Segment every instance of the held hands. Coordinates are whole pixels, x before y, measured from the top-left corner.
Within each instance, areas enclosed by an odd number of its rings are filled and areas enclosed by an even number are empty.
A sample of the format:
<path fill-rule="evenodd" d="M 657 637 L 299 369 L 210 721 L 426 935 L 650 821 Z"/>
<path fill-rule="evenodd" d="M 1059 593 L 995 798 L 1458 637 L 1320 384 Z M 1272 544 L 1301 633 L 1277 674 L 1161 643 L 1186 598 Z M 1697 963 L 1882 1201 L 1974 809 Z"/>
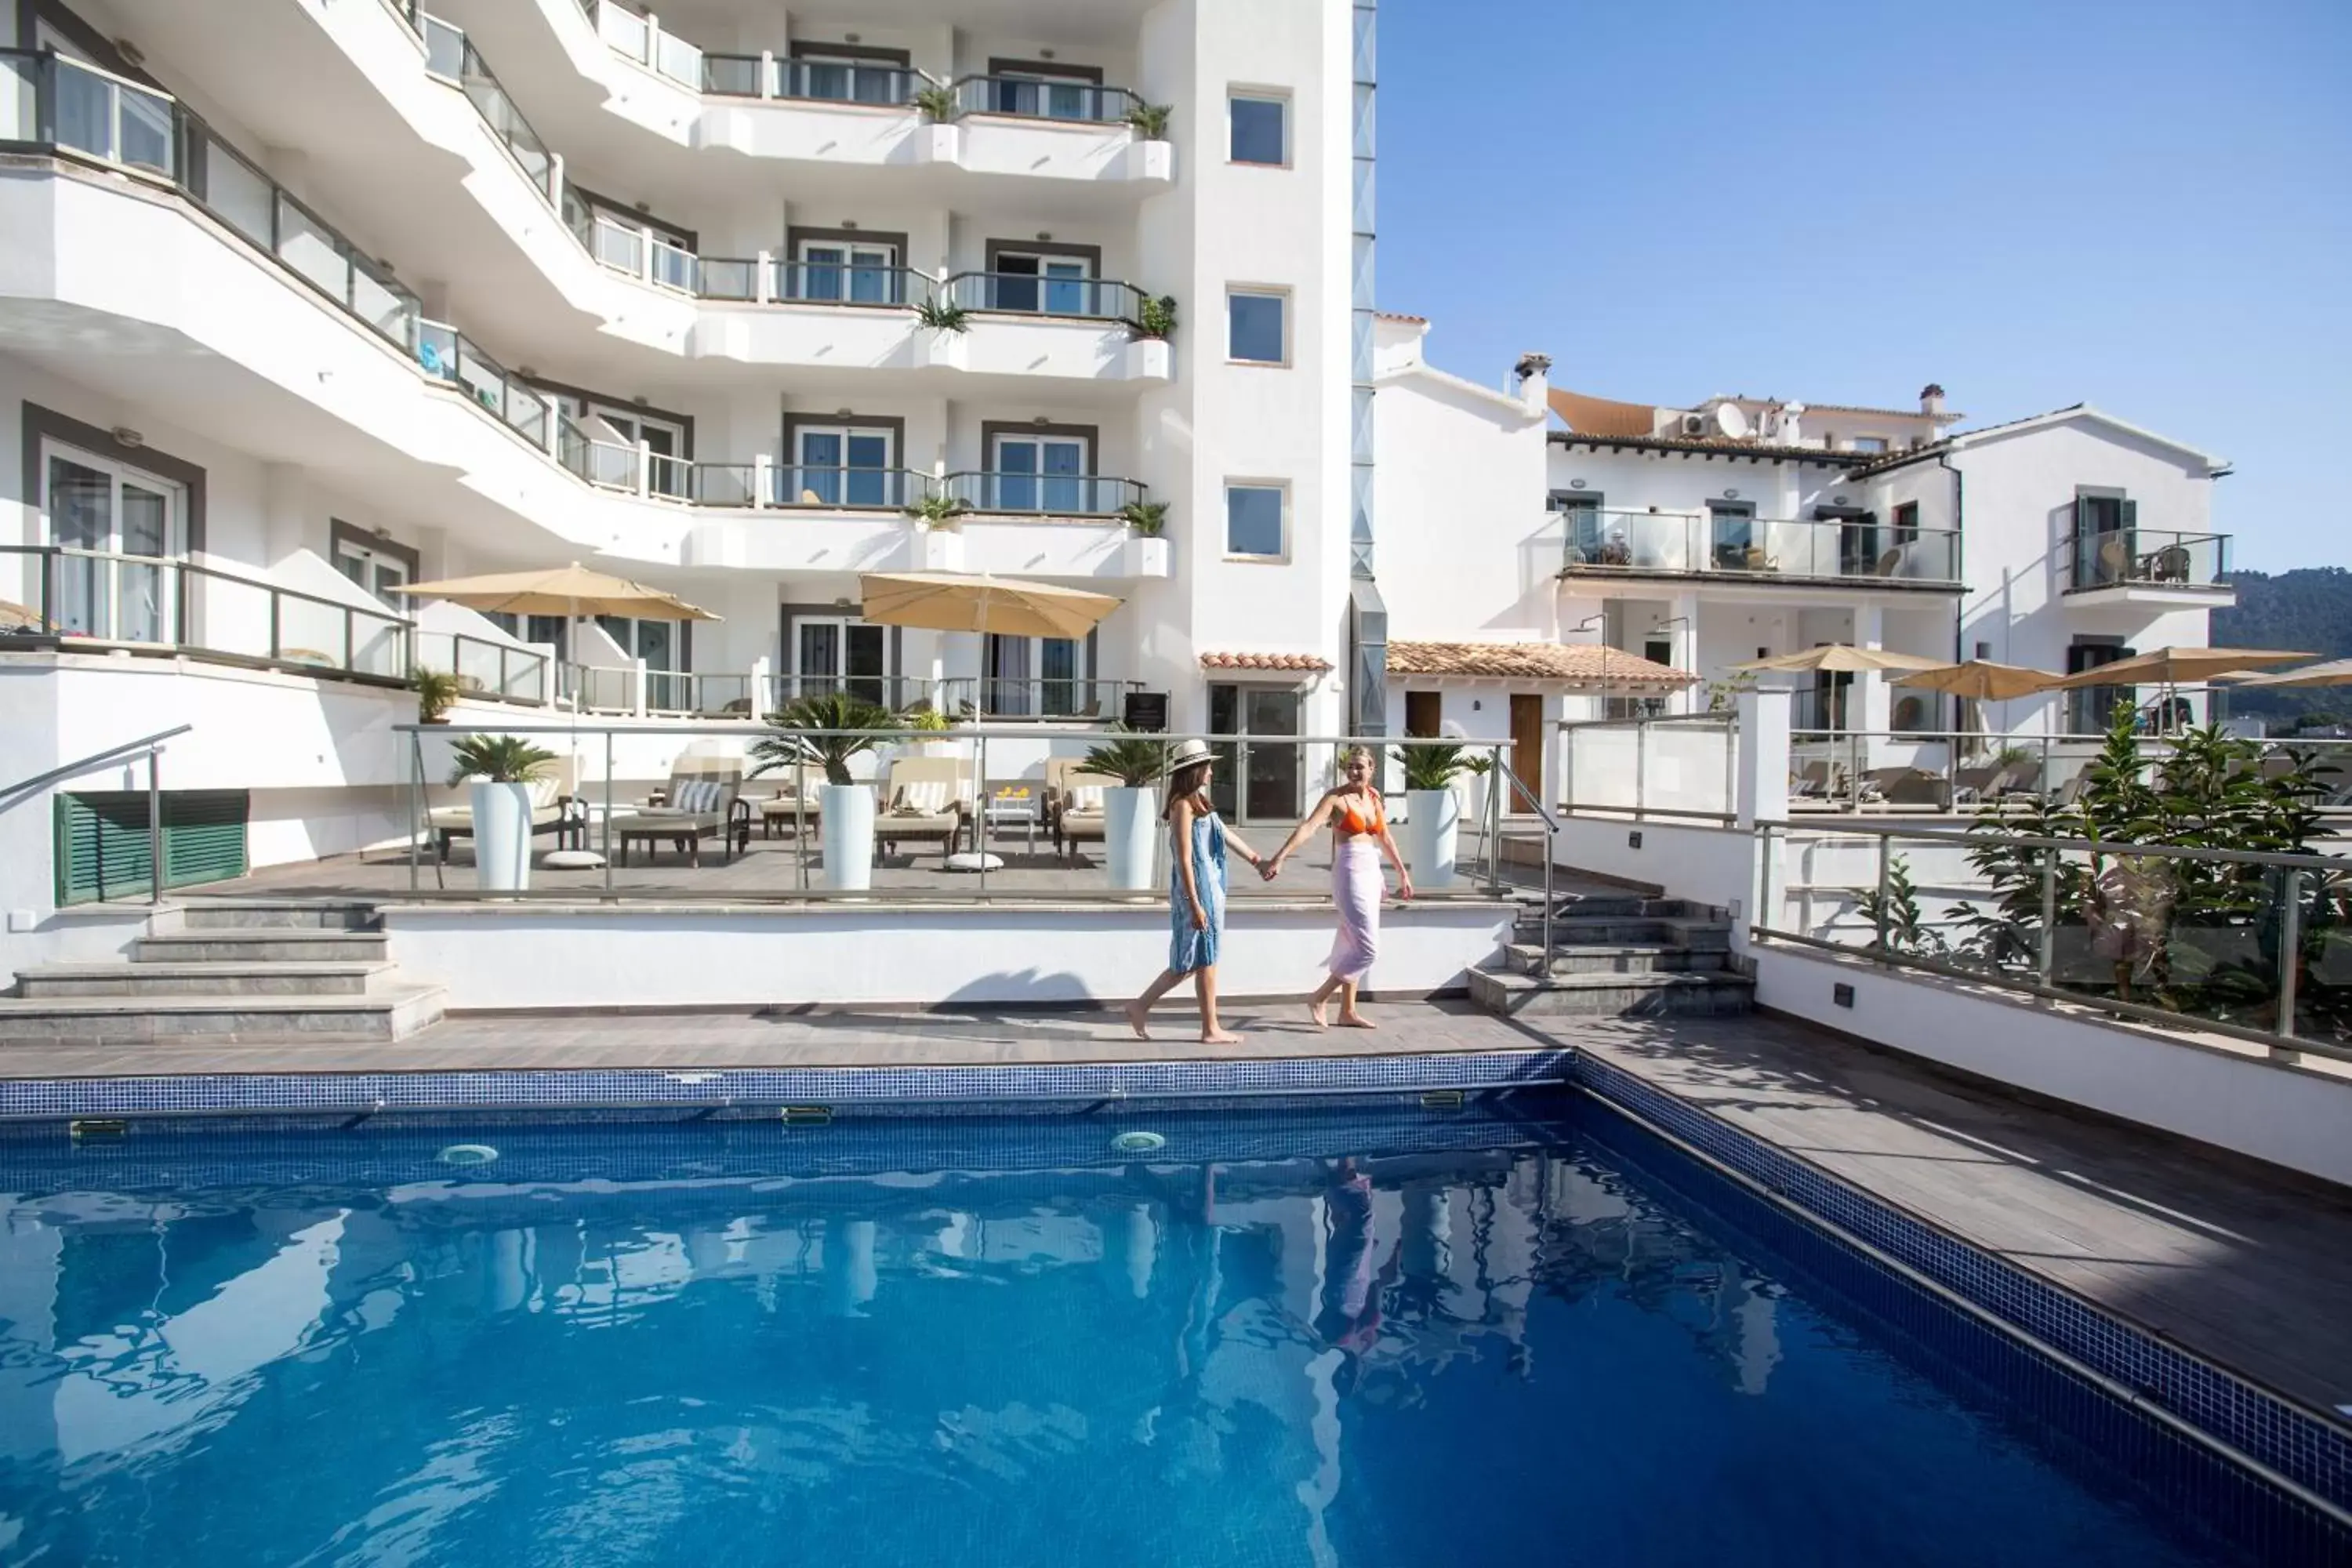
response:
<path fill-rule="evenodd" d="M 1283 859 L 1279 855 L 1261 859 L 1258 864 L 1259 872 L 1263 880 L 1270 882 L 1276 879 L 1280 872 Z"/>

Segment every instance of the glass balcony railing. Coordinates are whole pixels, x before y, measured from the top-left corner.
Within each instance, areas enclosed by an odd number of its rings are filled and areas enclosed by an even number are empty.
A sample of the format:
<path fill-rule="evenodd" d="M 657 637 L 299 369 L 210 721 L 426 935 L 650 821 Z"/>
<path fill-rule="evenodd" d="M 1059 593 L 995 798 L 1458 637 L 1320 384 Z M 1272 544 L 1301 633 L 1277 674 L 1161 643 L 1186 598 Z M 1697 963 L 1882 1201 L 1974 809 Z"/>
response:
<path fill-rule="evenodd" d="M 920 72 L 900 66 L 814 59 L 780 58 L 774 61 L 775 75 L 770 95 L 775 98 L 898 107 L 913 103 L 915 93 L 929 83 Z"/>
<path fill-rule="evenodd" d="M 2230 535 L 2183 532 L 2136 528 L 2070 534 L 2057 552 L 2067 593 L 2121 586 L 2186 587 L 2217 586 L 2225 583 L 2229 566 Z"/>
<path fill-rule="evenodd" d="M 773 504 L 784 507 L 850 509 L 901 509 L 929 492 L 931 476 L 900 468 L 803 466 L 780 466 L 772 470 Z"/>
<path fill-rule="evenodd" d="M 1959 535 L 1954 531 L 1904 528 L 1870 521 L 1803 521 L 1727 514 L 1597 510 L 1587 509 L 1563 511 L 1563 574 L 1625 573 L 1827 580 L 1869 580 L 1941 584 L 1958 584 Z"/>
<path fill-rule="evenodd" d="M 1128 89 L 1084 81 L 1008 75 L 971 75 L 953 82 L 959 112 L 1106 124 L 1122 123 L 1142 100 Z"/>
<path fill-rule="evenodd" d="M 436 321 L 419 321 L 416 359 L 428 375 L 455 387 L 535 447 L 548 447 L 556 410 L 551 398 L 501 366 L 457 329 Z"/>
<path fill-rule="evenodd" d="M 462 29 L 412 5 L 404 14 L 425 45 L 427 69 L 459 87 L 526 175 L 551 203 L 561 197 L 560 162 L 532 129 Z"/>
<path fill-rule="evenodd" d="M 1077 475 L 968 471 L 947 474 L 943 481 L 943 492 L 978 512 L 1074 517 L 1116 517 L 1126 505 L 1141 500 L 1146 493 L 1142 483 L 1120 478 Z"/>
<path fill-rule="evenodd" d="M 961 272 L 944 279 L 943 289 L 950 301 L 966 310 L 1134 322 L 1138 318 L 1144 295 L 1131 284 L 1116 280 L 1000 272 Z"/>
<path fill-rule="evenodd" d="M 784 302 L 908 307 L 927 298 L 931 281 L 927 275 L 910 268 L 856 265 L 850 262 L 772 261 L 771 299 Z"/>

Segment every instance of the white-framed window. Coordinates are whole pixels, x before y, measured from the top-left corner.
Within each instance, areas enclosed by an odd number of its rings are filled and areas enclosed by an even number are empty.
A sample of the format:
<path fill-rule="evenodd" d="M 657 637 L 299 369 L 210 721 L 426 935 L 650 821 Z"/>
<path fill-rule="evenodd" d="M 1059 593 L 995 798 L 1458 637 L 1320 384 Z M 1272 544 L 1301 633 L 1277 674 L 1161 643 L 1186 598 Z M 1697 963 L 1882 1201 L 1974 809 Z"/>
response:
<path fill-rule="evenodd" d="M 1225 489 L 1226 515 L 1226 555 L 1247 560 L 1282 560 L 1287 555 L 1287 485 L 1262 481 L 1228 481 Z"/>
<path fill-rule="evenodd" d="M 644 660 L 651 671 L 677 671 L 684 668 L 684 639 L 681 623 L 670 620 L 599 615 L 596 622 L 628 655 Z"/>
<path fill-rule="evenodd" d="M 1002 310 L 1080 316 L 1099 314 L 1094 275 L 1096 263 L 1090 254 L 1038 250 L 997 250 L 990 276 L 989 308 Z"/>
<path fill-rule="evenodd" d="M 683 424 L 631 405 L 609 404 L 561 394 L 555 398 L 562 412 L 570 416 L 591 440 L 589 478 L 594 482 L 634 490 L 636 478 L 635 449 L 641 441 L 646 449 L 646 487 L 653 494 L 682 499 L 689 493 L 687 428 Z"/>
<path fill-rule="evenodd" d="M 181 485 L 128 465 L 98 457 L 65 444 L 44 440 L 41 451 L 41 510 L 44 542 L 62 552 L 52 559 L 47 607 L 53 622 L 68 634 L 127 642 L 168 643 L 175 640 L 173 564 L 185 552 L 186 494 Z"/>
<path fill-rule="evenodd" d="M 987 79 L 989 110 L 1000 113 L 1067 120 L 1098 119 L 1103 93 L 1098 76 L 1087 72 L 1055 73 L 1034 66 L 1003 68 Z"/>
<path fill-rule="evenodd" d="M 897 246 L 879 242 L 803 239 L 798 247 L 796 273 L 787 297 L 811 301 L 886 305 L 904 304 L 904 289 Z"/>
<path fill-rule="evenodd" d="M 792 471 L 785 476 L 784 496 L 797 504 L 856 507 L 879 507 L 901 504 L 903 500 L 895 454 L 895 432 L 888 427 L 803 425 L 795 428 Z"/>
<path fill-rule="evenodd" d="M 1234 288 L 1228 290 L 1228 359 L 1243 363 L 1286 364 L 1288 361 L 1286 291 L 1274 289 Z"/>
<path fill-rule="evenodd" d="M 1291 160 L 1288 140 L 1288 99 L 1274 92 L 1236 89 L 1229 95 L 1229 161 L 1234 163 L 1286 167 Z"/>
<path fill-rule="evenodd" d="M 339 534 L 332 542 L 333 563 L 345 577 L 388 605 L 400 609 L 408 602 L 395 591 L 412 581 L 407 557 Z"/>
<path fill-rule="evenodd" d="M 1888 449 L 1888 441 L 1883 437 L 1857 437 L 1851 440 L 1850 447 L 1852 450 L 1861 453 L 1885 453 Z"/>
<path fill-rule="evenodd" d="M 896 706 L 888 628 L 848 616 L 793 616 L 791 629 L 794 697 L 818 696 L 838 691 L 877 705 Z"/>
<path fill-rule="evenodd" d="M 990 459 L 991 475 L 984 510 L 1074 514 L 1088 511 L 1090 442 L 1083 435 L 998 433 L 993 438 Z"/>

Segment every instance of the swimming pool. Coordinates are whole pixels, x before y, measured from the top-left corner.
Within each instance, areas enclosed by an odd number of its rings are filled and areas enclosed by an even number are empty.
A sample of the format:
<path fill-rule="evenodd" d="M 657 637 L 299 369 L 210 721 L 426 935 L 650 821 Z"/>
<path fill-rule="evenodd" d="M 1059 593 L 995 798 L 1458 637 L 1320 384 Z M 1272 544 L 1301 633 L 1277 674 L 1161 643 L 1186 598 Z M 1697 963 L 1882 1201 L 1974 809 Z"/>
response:
<path fill-rule="evenodd" d="M 117 1141 L 0 1138 L 0 1562 L 82 1563 L 824 1562 L 833 1568 L 888 1564 L 2133 1563 L 2273 1562 L 2340 1545 L 2224 1467 L 1833 1247 L 1591 1101 L 1517 1100 L 1446 1114 L 1402 1106 L 836 1121 L 526 1120 L 231 1130 L 137 1123 Z"/>

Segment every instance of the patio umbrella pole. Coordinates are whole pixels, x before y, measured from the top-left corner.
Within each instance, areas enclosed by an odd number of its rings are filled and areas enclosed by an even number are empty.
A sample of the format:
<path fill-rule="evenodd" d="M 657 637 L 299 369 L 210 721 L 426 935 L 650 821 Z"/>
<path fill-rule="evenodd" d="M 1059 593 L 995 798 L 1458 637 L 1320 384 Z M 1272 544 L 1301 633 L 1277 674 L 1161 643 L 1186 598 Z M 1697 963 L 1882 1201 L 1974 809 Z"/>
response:
<path fill-rule="evenodd" d="M 989 788 L 986 768 L 986 735 L 984 731 L 976 740 L 976 825 L 975 828 L 978 870 L 982 900 L 985 901 L 987 897 L 989 857 L 986 847 L 988 819 Z"/>
<path fill-rule="evenodd" d="M 604 767 L 603 849 L 604 889 L 608 900 L 613 894 L 613 869 L 612 843 L 614 804 L 614 732 L 608 728 L 604 733 Z M 649 847 L 646 857 L 649 862 L 653 858 Z"/>

